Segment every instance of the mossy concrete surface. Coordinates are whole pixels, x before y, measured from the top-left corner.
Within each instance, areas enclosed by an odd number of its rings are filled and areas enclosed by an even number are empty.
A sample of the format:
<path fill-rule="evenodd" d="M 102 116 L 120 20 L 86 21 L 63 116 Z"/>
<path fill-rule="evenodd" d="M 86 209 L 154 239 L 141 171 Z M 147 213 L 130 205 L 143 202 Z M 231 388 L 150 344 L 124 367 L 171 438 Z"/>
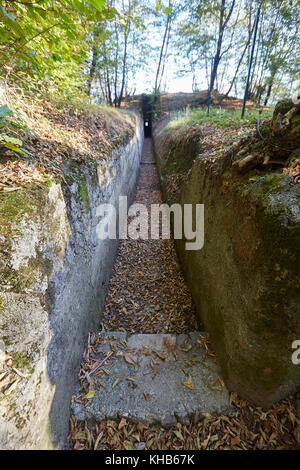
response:
<path fill-rule="evenodd" d="M 186 251 L 185 240 L 177 240 L 176 245 L 186 278 L 191 289 L 200 319 L 211 336 L 227 387 L 257 405 L 268 406 L 298 389 L 300 385 L 300 366 L 292 363 L 292 342 L 300 336 L 300 186 L 291 184 L 294 178 L 278 173 L 261 176 L 251 174 L 242 176 L 232 170 L 231 155 L 224 155 L 212 162 L 203 154 L 197 155 L 192 162 L 176 192 L 176 200 L 183 204 L 204 204 L 205 218 L 205 236 L 204 247 L 198 251 Z M 170 164 L 166 165 L 166 148 L 171 149 L 167 157 L 168 161 L 177 160 L 190 161 L 189 155 L 174 150 L 179 148 L 178 142 L 169 135 L 167 145 L 165 140 L 168 132 L 158 129 L 154 133 L 154 141 L 163 190 L 167 202 L 173 202 L 170 186 Z"/>
<path fill-rule="evenodd" d="M 65 446 L 68 430 L 70 401 L 73 392 L 88 331 L 99 328 L 100 316 L 117 247 L 117 240 L 100 240 L 97 235 L 98 218 L 97 207 L 102 203 L 110 203 L 118 207 L 118 195 L 127 195 L 130 203 L 134 196 L 143 139 L 143 127 L 140 119 L 136 118 L 134 136 L 128 141 L 114 148 L 108 158 L 96 164 L 92 162 L 75 163 L 71 161 L 64 168 L 65 182 L 47 181 L 43 187 L 34 186 L 5 195 L 0 195 L 0 243 L 1 247 L 0 266 L 0 339 L 4 342 L 6 351 L 13 357 L 13 365 L 26 375 L 10 394 L 0 393 L 0 449 L 36 449 L 61 448 Z"/>

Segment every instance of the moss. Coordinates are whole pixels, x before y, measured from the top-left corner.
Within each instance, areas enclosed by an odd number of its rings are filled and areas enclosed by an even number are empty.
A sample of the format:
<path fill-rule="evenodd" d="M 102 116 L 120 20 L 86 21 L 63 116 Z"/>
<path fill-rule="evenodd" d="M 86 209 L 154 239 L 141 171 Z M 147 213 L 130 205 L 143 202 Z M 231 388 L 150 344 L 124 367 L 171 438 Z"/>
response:
<path fill-rule="evenodd" d="M 13 235 L 16 231 L 18 233 L 17 229 L 12 230 L 12 223 L 18 224 L 26 212 L 27 213 L 31 214 L 34 212 L 34 208 L 30 204 L 30 197 L 26 191 L 21 190 L 14 193 L 0 195 L 0 233 L 3 235 L 8 237 Z"/>
<path fill-rule="evenodd" d="M 90 208 L 89 198 L 84 176 L 82 176 L 83 170 L 82 172 L 81 165 L 77 162 L 71 162 L 69 166 L 69 170 L 67 175 L 65 177 L 69 184 L 78 183 L 79 193 L 80 197 L 88 211 Z M 92 160 L 89 162 L 85 162 L 88 166 L 94 170 L 96 170 L 98 166 L 98 162 Z"/>
<path fill-rule="evenodd" d="M 84 203 L 87 210 L 89 210 L 90 207 L 89 202 L 88 194 L 84 178 L 80 178 L 78 182 L 79 184 L 79 193 L 81 198 Z"/>
<path fill-rule="evenodd" d="M 12 358 L 13 360 L 13 367 L 14 367 L 21 370 L 23 369 L 27 369 L 30 373 L 33 373 L 34 369 L 30 366 L 30 360 L 26 351 L 22 353 L 17 353 L 13 354 Z"/>
<path fill-rule="evenodd" d="M 31 288 L 35 285 L 38 280 L 40 272 L 48 277 L 51 275 L 53 267 L 51 260 L 44 259 L 42 253 L 38 252 L 36 258 L 30 259 L 27 266 L 21 266 L 17 271 L 6 266 L 0 266 L 0 285 L 4 286 L 11 291 L 19 293 Z M 1 313 L 1 307 L 0 310 Z"/>
<path fill-rule="evenodd" d="M 1 296 L 0 297 L 0 314 L 1 314 L 5 306 L 4 302 Z"/>
<path fill-rule="evenodd" d="M 263 123 L 261 127 L 260 128 L 262 135 L 265 136 L 269 134 L 270 134 L 271 130 L 271 128 L 270 121 Z"/>
<path fill-rule="evenodd" d="M 260 179 L 261 183 L 261 187 L 264 194 L 270 194 L 270 193 L 275 191 L 280 188 L 281 184 L 282 184 L 282 180 L 281 176 L 277 174 L 272 174 L 274 175 L 267 175 L 263 177 Z"/>
<path fill-rule="evenodd" d="M 35 259 L 33 264 L 34 264 L 35 269 L 38 268 L 40 268 L 45 275 L 47 275 L 48 279 L 51 275 L 53 270 L 53 265 L 52 261 L 49 260 L 51 259 L 44 258 L 43 253 L 38 250 L 36 250 L 37 254 L 37 256 Z"/>
<path fill-rule="evenodd" d="M 75 179 L 74 175 L 70 174 L 69 174 L 65 176 L 66 181 L 70 184 L 73 184 L 75 180 Z"/>
<path fill-rule="evenodd" d="M 100 303 L 96 308 L 95 312 L 95 316 L 101 316 L 102 311 Z"/>
<path fill-rule="evenodd" d="M 231 178 L 232 176 L 232 172 L 231 172 L 227 170 L 228 171 L 225 171 L 222 175 L 223 179 L 224 179 L 226 180 Z"/>
<path fill-rule="evenodd" d="M 47 177 L 45 180 L 44 184 L 43 182 L 43 187 L 46 188 L 50 188 L 54 183 L 59 184 L 61 183 L 59 182 L 61 182 L 59 178 Z"/>
<path fill-rule="evenodd" d="M 275 107 L 273 117 L 274 119 L 279 113 L 282 115 L 286 114 L 294 105 L 293 101 L 289 100 L 281 100 L 283 101 L 279 101 Z"/>
<path fill-rule="evenodd" d="M 44 203 L 47 192 L 47 188 L 52 184 L 54 180 L 50 179 L 41 187 L 33 184 L 28 188 L 24 188 L 7 194 L 4 193 L 0 195 L 0 234 L 6 237 L 12 237 L 19 234 L 18 225 L 25 214 L 32 214 L 37 213 L 44 207 Z"/>
<path fill-rule="evenodd" d="M 300 114 L 296 114 L 298 115 L 293 116 L 291 122 L 293 124 L 295 124 L 300 123 Z"/>
<path fill-rule="evenodd" d="M 14 290 L 17 292 L 21 292 L 34 286 L 37 280 L 37 275 L 36 271 L 32 266 L 28 265 L 29 266 L 21 266 L 18 271 L 16 278 L 16 281 L 14 286 Z"/>

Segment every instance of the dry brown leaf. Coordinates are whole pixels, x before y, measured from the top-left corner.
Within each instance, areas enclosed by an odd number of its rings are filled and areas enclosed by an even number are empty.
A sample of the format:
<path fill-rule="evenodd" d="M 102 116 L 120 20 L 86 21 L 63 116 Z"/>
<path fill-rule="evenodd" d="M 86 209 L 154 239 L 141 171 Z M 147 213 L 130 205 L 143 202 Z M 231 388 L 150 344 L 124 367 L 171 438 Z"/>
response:
<path fill-rule="evenodd" d="M 118 429 L 121 430 L 126 426 L 127 426 L 127 422 L 126 418 L 122 417 L 118 426 Z"/>
<path fill-rule="evenodd" d="M 237 436 L 231 438 L 231 443 L 232 445 L 236 445 L 240 443 L 240 438 Z"/>
<path fill-rule="evenodd" d="M 122 376 L 118 376 L 118 377 L 115 381 L 112 386 L 112 390 L 113 389 L 121 382 L 123 378 Z"/>
<path fill-rule="evenodd" d="M 189 376 L 187 381 L 182 383 L 184 384 L 183 385 L 188 388 L 192 390 L 194 389 L 194 383 L 193 385 L 191 376 Z"/>
<path fill-rule="evenodd" d="M 125 360 L 128 364 L 135 365 L 135 361 L 136 362 L 134 358 L 129 354 L 125 354 L 124 357 Z"/>
<path fill-rule="evenodd" d="M 146 401 L 150 401 L 151 397 L 151 395 L 145 392 L 143 392 L 144 398 L 145 396 Z"/>

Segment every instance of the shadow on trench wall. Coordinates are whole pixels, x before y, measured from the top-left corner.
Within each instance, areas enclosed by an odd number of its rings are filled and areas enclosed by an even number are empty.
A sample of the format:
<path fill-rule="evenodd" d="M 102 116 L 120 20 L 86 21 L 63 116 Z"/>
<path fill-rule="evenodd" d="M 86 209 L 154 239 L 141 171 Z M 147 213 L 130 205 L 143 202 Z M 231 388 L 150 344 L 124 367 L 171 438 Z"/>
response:
<path fill-rule="evenodd" d="M 72 194 L 67 187 L 64 187 L 64 198 L 72 235 L 67 247 L 64 259 L 64 269 L 53 278 L 49 290 L 49 297 L 51 304 L 50 320 L 52 337 L 48 348 L 47 361 L 47 370 L 49 379 L 55 390 L 51 405 L 49 433 L 54 447 L 66 448 L 68 431 L 70 408 L 70 400 L 78 385 L 78 374 L 88 333 L 99 330 L 102 311 L 118 245 L 118 240 L 99 240 L 97 236 L 97 228 L 99 220 L 96 209 L 101 203 L 109 203 L 117 207 L 118 196 L 126 194 L 130 205 L 133 201 L 136 189 L 136 181 L 139 168 L 143 142 L 143 121 L 138 117 L 134 137 L 126 144 L 116 149 L 111 155 L 103 177 L 99 180 L 98 171 L 91 171 L 89 166 L 79 165 L 74 181 L 85 181 L 88 207 L 82 199 L 78 186 Z"/>

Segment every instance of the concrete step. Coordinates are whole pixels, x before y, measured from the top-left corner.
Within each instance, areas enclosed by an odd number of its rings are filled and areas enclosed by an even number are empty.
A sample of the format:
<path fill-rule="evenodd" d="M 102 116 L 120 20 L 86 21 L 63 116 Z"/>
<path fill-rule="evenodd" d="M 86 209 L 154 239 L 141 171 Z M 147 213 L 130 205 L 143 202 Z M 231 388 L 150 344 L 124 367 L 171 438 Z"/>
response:
<path fill-rule="evenodd" d="M 95 392 L 93 398 L 84 400 L 84 404 L 74 401 L 72 412 L 79 421 L 87 420 L 91 424 L 106 419 L 118 419 L 122 417 L 127 417 L 139 422 L 150 423 L 159 423 L 165 427 L 169 427 L 179 421 L 185 424 L 199 421 L 208 413 L 226 414 L 230 409 L 229 394 L 222 382 L 218 366 L 207 354 L 205 347 L 200 345 L 204 333 L 195 332 L 177 335 L 169 334 L 135 334 L 131 335 L 121 332 L 107 332 L 98 334 L 96 339 L 97 349 L 96 360 L 100 361 L 100 366 L 92 376 Z M 77 390 L 79 396 L 79 386 Z"/>

